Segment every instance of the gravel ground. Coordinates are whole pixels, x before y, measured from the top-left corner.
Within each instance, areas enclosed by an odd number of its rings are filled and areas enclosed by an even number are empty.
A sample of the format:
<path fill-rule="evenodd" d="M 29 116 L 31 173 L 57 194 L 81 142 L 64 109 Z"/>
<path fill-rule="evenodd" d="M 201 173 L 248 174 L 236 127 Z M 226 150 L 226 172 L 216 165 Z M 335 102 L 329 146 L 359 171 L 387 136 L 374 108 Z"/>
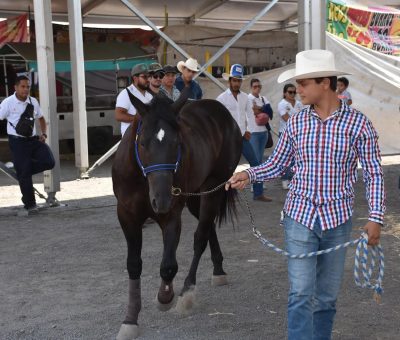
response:
<path fill-rule="evenodd" d="M 17 185 L 0 173 L 0 339 L 114 339 L 125 314 L 127 299 L 126 244 L 116 216 L 115 199 L 112 193 L 109 162 L 97 170 L 89 180 L 75 181 L 75 170 L 71 161 L 62 161 L 62 190 L 57 196 L 66 206 L 42 210 L 37 216 L 18 217 L 20 194 Z M 229 276 L 229 286 L 210 287 L 212 268 L 209 250 L 205 252 L 198 270 L 197 302 L 190 316 L 179 316 L 174 310 L 159 312 L 154 302 L 160 281 L 159 271 L 162 249 L 161 233 L 157 225 L 151 224 L 144 229 L 142 289 L 142 311 L 140 315 L 141 339 L 284 339 L 286 331 L 287 276 L 285 259 L 262 246 L 251 234 L 245 211 L 240 209 L 240 218 L 236 226 L 224 225 L 218 232 L 224 259 L 224 266 Z M 345 278 L 339 300 L 333 339 L 400 339 L 400 276 L 399 255 L 400 217 L 398 179 L 400 172 L 399 162 L 389 158 L 384 167 L 388 200 L 387 223 L 382 239 L 386 259 L 383 304 L 377 305 L 372 299 L 372 292 L 355 287 L 352 275 L 355 249 L 350 249 L 347 256 Z M 283 234 L 278 217 L 286 196 L 278 180 L 267 184 L 267 194 L 275 199 L 272 203 L 250 202 L 260 231 L 277 245 L 283 245 Z M 183 229 L 177 257 L 180 268 L 174 283 L 176 292 L 182 287 L 192 257 L 192 243 L 196 220 L 185 210 L 183 216 Z M 357 194 L 353 237 L 357 238 L 367 215 L 363 183 L 359 180 L 356 190 Z M 42 192 L 43 186 L 37 185 Z"/>

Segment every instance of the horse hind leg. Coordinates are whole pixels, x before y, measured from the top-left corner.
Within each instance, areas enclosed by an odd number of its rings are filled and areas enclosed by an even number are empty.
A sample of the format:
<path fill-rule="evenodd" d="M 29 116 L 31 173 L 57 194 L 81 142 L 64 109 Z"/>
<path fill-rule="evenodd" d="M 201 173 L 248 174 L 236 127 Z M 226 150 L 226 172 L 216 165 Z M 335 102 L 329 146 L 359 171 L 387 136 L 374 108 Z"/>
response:
<path fill-rule="evenodd" d="M 211 286 L 220 286 L 228 284 L 227 275 L 223 269 L 222 262 L 223 264 L 223 257 L 218 240 L 215 223 L 214 223 L 210 232 L 209 242 L 210 246 L 211 255 L 211 259 L 213 263 L 213 274 L 211 280 Z"/>

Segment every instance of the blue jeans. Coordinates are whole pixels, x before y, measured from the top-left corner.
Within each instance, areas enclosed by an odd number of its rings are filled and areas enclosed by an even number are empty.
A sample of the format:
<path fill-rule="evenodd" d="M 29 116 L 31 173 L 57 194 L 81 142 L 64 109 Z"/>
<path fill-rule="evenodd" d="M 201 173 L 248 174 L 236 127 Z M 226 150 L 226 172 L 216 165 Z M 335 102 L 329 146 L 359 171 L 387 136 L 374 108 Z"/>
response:
<path fill-rule="evenodd" d="M 253 148 L 256 157 L 259 164 L 263 163 L 263 158 L 265 147 L 267 140 L 267 131 L 263 131 L 265 132 L 257 132 L 251 133 L 251 136 L 250 143 Z"/>
<path fill-rule="evenodd" d="M 259 162 L 257 157 L 255 151 L 249 141 L 244 138 L 243 137 L 242 148 L 242 153 L 243 155 L 249 163 L 251 167 L 257 166 L 261 164 Z M 258 182 L 253 184 L 253 198 L 257 198 L 263 194 L 263 184 L 262 182 Z"/>
<path fill-rule="evenodd" d="M 13 156 L 13 160 L 22 196 L 22 200 L 25 208 L 29 208 L 35 206 L 36 202 L 33 188 L 32 175 L 43 172 L 43 171 L 52 169 L 55 165 L 55 161 L 52 153 L 48 145 L 39 141 L 37 138 L 26 138 L 9 135 L 9 146 Z"/>
<path fill-rule="evenodd" d="M 290 288 L 288 302 L 288 340 L 330 340 L 336 309 L 336 302 L 343 277 L 346 249 L 342 249 L 334 252 L 315 257 L 302 259 L 288 259 L 288 271 Z M 351 219 L 334 229 L 322 231 L 318 218 L 311 230 L 286 215 L 284 222 L 286 245 L 287 251 L 293 254 L 306 253 L 330 248 L 349 241 L 352 228 Z"/>

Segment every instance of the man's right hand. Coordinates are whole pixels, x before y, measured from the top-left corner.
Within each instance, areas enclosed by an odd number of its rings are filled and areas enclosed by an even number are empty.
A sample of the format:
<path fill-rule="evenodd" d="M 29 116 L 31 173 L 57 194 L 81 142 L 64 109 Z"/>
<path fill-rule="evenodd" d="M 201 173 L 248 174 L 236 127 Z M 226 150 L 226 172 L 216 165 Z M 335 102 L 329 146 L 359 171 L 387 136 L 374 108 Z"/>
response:
<path fill-rule="evenodd" d="M 244 136 L 243 134 L 244 139 L 248 141 L 248 139 L 249 141 L 251 137 L 251 133 L 249 131 L 245 131 Z"/>
<path fill-rule="evenodd" d="M 234 189 L 236 189 L 243 190 L 250 182 L 250 180 L 247 172 L 243 171 L 233 174 L 233 175 L 228 181 L 225 185 L 225 190 L 229 190 L 230 187 Z"/>

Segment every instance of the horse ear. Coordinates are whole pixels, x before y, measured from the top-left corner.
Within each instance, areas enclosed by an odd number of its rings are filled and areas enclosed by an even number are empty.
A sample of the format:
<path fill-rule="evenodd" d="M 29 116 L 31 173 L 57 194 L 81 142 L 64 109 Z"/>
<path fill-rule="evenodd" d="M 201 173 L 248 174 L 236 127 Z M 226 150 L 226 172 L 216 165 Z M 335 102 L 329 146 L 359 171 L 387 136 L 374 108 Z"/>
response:
<path fill-rule="evenodd" d="M 179 97 L 171 106 L 172 110 L 177 116 L 184 105 L 190 97 L 192 93 L 190 87 L 185 87 L 182 91 Z"/>
<path fill-rule="evenodd" d="M 130 92 L 127 88 L 126 90 L 128 93 L 129 98 L 132 104 L 136 109 L 138 113 L 142 116 L 146 115 L 149 111 L 149 105 L 148 105 L 144 103 Z"/>

